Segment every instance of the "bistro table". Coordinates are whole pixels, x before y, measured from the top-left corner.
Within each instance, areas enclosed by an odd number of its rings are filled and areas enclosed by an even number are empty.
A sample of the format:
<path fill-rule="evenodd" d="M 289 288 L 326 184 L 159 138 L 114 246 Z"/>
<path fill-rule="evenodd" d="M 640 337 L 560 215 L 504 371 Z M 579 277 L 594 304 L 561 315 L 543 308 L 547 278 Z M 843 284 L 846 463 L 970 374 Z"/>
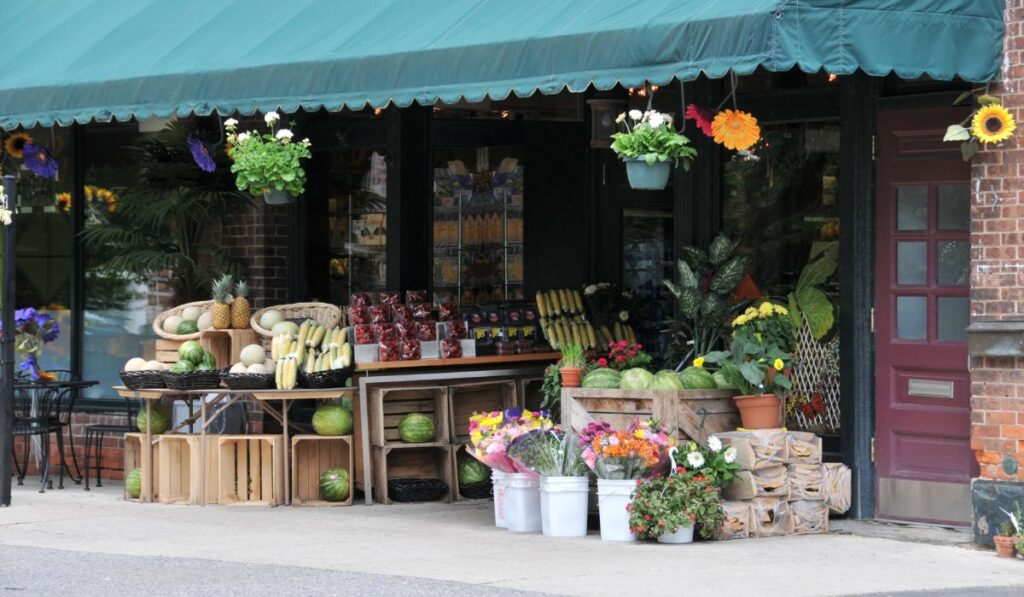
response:
<path fill-rule="evenodd" d="M 39 397 L 37 391 L 51 392 L 55 394 L 48 405 L 54 414 L 49 419 L 56 422 L 58 427 L 62 427 L 65 423 L 62 417 L 62 403 L 65 395 L 70 394 L 71 398 L 68 402 L 65 410 L 69 444 L 72 460 L 79 475 L 75 476 L 67 465 L 63 447 L 63 439 L 59 439 L 58 445 L 59 449 L 61 481 L 58 488 L 63 488 L 62 483 L 64 471 L 76 483 L 81 482 L 81 471 L 78 466 L 74 451 L 74 438 L 71 426 L 71 418 L 74 413 L 74 407 L 80 390 L 98 385 L 99 380 L 55 380 L 51 381 L 19 379 L 13 385 L 13 391 L 31 392 L 31 409 L 33 417 L 44 416 L 37 413 Z M 59 434 L 63 434 L 63 429 L 58 429 Z"/>
<path fill-rule="evenodd" d="M 141 502 L 152 502 L 152 436 L 150 424 L 153 403 L 164 398 L 189 401 L 191 410 L 191 401 L 198 399 L 200 403 L 199 412 L 192 414 L 169 431 L 175 431 L 193 425 L 198 421 L 200 429 L 200 454 L 204 455 L 199 459 L 200 505 L 205 505 L 206 461 L 206 438 L 208 426 L 224 413 L 231 404 L 244 399 L 251 399 L 265 412 L 269 414 L 282 425 L 283 444 L 284 504 L 291 505 L 290 425 L 287 414 L 294 400 L 306 400 L 333 399 L 356 391 L 354 387 L 321 389 L 265 390 L 233 390 L 221 388 L 201 389 L 183 391 L 168 389 L 146 389 L 134 390 L 121 385 L 113 388 L 120 396 L 144 401 L 147 415 L 147 424 L 144 432 L 144 444 L 148 448 L 142 450 Z M 270 401 L 282 401 L 280 410 L 274 407 Z M 206 400 L 207 395 L 213 395 L 212 399 Z M 208 413 L 208 408 L 213 408 L 212 413 Z"/>

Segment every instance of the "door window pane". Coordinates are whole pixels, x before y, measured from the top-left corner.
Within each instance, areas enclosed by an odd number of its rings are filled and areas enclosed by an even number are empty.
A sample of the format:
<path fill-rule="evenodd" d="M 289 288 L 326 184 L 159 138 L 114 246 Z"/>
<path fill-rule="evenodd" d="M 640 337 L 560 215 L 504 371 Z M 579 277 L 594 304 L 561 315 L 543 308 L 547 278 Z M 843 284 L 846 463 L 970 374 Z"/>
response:
<path fill-rule="evenodd" d="M 922 285 L 926 283 L 927 267 L 927 242 L 898 242 L 897 247 L 897 283 L 901 285 Z"/>
<path fill-rule="evenodd" d="M 928 222 L 928 188 L 924 186 L 905 186 L 897 188 L 897 230 L 905 231 L 926 230 Z"/>
<path fill-rule="evenodd" d="M 969 230 L 970 212 L 970 195 L 968 185 L 946 185 L 938 187 L 938 229 L 943 230 Z"/>
<path fill-rule="evenodd" d="M 897 337 L 904 340 L 923 340 L 927 338 L 927 301 L 926 297 L 902 296 L 896 298 L 896 307 Z"/>
<path fill-rule="evenodd" d="M 965 330 L 969 322 L 969 299 L 965 297 L 939 297 L 937 301 L 937 336 L 939 341 L 954 341 L 963 342 L 965 338 Z"/>
<path fill-rule="evenodd" d="M 939 241 L 937 245 L 937 277 L 939 285 L 964 286 L 968 285 L 970 257 L 970 247 L 968 241 Z"/>

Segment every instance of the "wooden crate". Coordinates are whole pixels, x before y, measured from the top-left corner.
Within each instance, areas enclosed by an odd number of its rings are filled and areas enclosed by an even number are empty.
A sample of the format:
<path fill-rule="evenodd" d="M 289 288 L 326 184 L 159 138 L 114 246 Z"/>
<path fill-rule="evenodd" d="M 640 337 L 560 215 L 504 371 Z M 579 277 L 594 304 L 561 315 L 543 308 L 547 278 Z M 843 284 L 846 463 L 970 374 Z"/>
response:
<path fill-rule="evenodd" d="M 218 437 L 219 467 L 218 502 L 223 505 L 275 506 L 284 502 L 283 438 L 278 435 L 223 435 Z"/>
<path fill-rule="evenodd" d="M 444 387 L 437 386 L 378 387 L 369 390 L 370 429 L 372 445 L 377 447 L 394 446 L 448 446 L 450 437 L 448 426 L 449 419 L 447 393 Z M 402 418 L 408 413 L 421 413 L 432 418 L 435 425 L 435 434 L 434 441 L 420 444 L 405 444 L 399 439 L 398 425 Z"/>
<path fill-rule="evenodd" d="M 178 349 L 183 343 L 183 341 L 164 339 L 166 338 L 156 338 L 155 343 L 155 360 L 165 364 L 174 364 L 179 360 L 178 355 Z"/>
<path fill-rule="evenodd" d="M 143 464 L 142 455 L 142 446 L 145 440 L 143 433 L 126 433 L 124 439 L 124 447 L 123 451 L 124 465 L 124 473 L 126 476 L 135 468 L 142 468 Z M 158 443 L 155 441 L 151 447 L 151 460 L 153 471 L 150 477 L 153 481 L 153 499 L 156 500 L 159 496 L 157 479 L 159 478 L 158 449 Z M 125 490 L 124 499 L 130 501 L 140 501 L 140 498 L 131 498 Z M 157 440 L 160 436 L 153 436 L 153 440 Z"/>
<path fill-rule="evenodd" d="M 185 503 L 190 504 L 199 504 L 218 503 L 218 478 L 217 435 L 207 435 L 206 463 L 205 497 L 201 492 L 200 481 L 200 436 L 183 434 L 165 434 L 159 436 L 157 467 L 157 492 L 162 503 L 171 504 Z"/>
<path fill-rule="evenodd" d="M 240 350 L 249 344 L 261 344 L 260 339 L 253 329 L 235 329 L 215 330 L 211 329 L 200 332 L 200 343 L 204 349 L 214 354 L 217 367 L 222 369 L 227 368 L 240 361 Z"/>
<path fill-rule="evenodd" d="M 663 414 L 666 424 L 677 430 L 677 440 L 687 439 L 705 442 L 709 435 L 735 430 L 740 424 L 740 418 L 733 399 L 737 392 L 730 390 L 685 390 L 678 392 Z"/>
<path fill-rule="evenodd" d="M 514 380 L 466 383 L 448 386 L 448 410 L 450 414 L 449 426 L 452 445 L 461 445 L 469 442 L 469 417 L 478 412 L 487 412 L 511 408 L 517 405 L 517 385 Z"/>
<path fill-rule="evenodd" d="M 377 501 L 386 504 L 396 503 L 389 497 L 387 479 L 406 478 L 422 478 L 439 479 L 448 485 L 449 491 L 443 500 L 451 503 L 453 482 L 452 447 L 448 445 L 423 447 L 421 446 L 399 445 L 395 446 L 372 447 L 372 465 L 374 477 L 374 494 Z"/>
<path fill-rule="evenodd" d="M 291 438 L 291 488 L 292 506 L 344 506 L 351 505 L 354 486 L 353 451 L 353 436 L 296 435 Z M 347 500 L 340 502 L 331 502 L 321 499 L 319 493 L 319 478 L 324 470 L 336 467 L 349 471 L 350 481 L 350 491 Z"/>

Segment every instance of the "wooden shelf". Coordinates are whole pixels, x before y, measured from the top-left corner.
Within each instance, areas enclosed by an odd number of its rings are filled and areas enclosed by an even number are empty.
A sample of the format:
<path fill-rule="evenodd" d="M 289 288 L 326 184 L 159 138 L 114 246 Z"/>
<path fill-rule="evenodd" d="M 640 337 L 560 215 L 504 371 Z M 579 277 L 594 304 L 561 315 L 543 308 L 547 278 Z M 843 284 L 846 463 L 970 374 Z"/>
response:
<path fill-rule="evenodd" d="M 400 369 L 443 367 L 469 367 L 483 365 L 555 361 L 560 358 L 560 354 L 556 352 L 520 354 L 512 355 L 501 355 L 447 359 L 424 359 L 412 361 L 384 361 L 356 363 L 356 371 L 361 372 Z"/>
<path fill-rule="evenodd" d="M 353 393 L 358 388 L 350 387 L 322 389 L 264 390 L 233 390 L 222 388 L 214 388 L 183 391 L 168 389 L 155 389 L 133 390 L 123 386 L 113 386 L 114 391 L 120 396 L 126 398 L 137 398 L 145 400 L 159 400 L 164 397 L 191 395 L 195 396 L 213 393 L 227 395 L 248 395 L 257 400 L 279 400 L 328 399 L 340 397 L 341 395 Z"/>

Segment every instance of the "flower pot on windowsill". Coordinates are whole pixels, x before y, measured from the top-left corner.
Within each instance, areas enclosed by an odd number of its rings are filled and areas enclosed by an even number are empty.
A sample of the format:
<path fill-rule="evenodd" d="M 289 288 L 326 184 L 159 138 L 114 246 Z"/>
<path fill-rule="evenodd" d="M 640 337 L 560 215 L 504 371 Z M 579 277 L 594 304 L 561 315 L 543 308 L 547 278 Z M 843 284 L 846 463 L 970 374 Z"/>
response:
<path fill-rule="evenodd" d="M 562 382 L 562 387 L 580 387 L 581 377 L 583 369 L 579 368 L 567 367 L 563 367 L 559 369 Z"/>
<path fill-rule="evenodd" d="M 672 161 L 656 162 L 652 165 L 648 165 L 644 159 L 638 158 L 628 158 L 624 159 L 626 165 L 627 177 L 631 188 L 639 190 L 661 190 L 666 188 L 672 169 Z"/>
<path fill-rule="evenodd" d="M 995 544 L 997 555 L 1004 558 L 1016 558 L 1016 548 L 1015 543 L 1017 539 L 1013 536 L 1004 536 L 996 535 L 993 538 Z"/>
<path fill-rule="evenodd" d="M 294 197 L 287 190 L 272 190 L 264 193 L 263 196 L 266 203 L 270 205 L 286 205 L 291 203 L 294 201 Z"/>
<path fill-rule="evenodd" d="M 781 400 L 774 394 L 763 394 L 759 395 L 745 395 L 735 396 L 734 400 L 739 411 L 741 419 L 741 426 L 746 429 L 764 429 L 777 428 L 782 425 L 781 414 Z"/>

